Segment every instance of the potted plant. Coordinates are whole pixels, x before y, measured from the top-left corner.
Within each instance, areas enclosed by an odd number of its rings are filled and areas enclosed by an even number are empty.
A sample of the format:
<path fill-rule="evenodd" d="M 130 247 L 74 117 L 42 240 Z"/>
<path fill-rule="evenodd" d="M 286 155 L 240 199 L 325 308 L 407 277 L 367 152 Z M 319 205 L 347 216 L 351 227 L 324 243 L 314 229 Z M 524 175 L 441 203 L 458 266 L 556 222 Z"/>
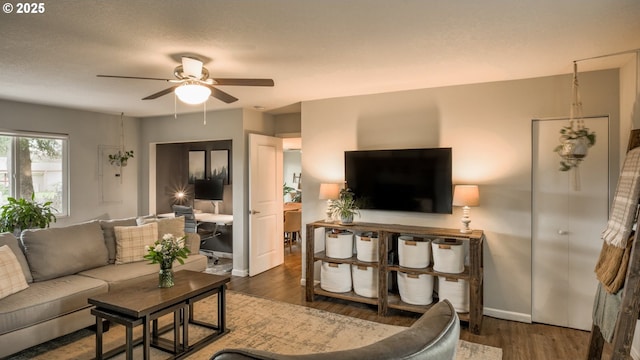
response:
<path fill-rule="evenodd" d="M 560 163 L 560 171 L 567 171 L 579 165 L 580 161 L 586 157 L 589 148 L 595 144 L 596 138 L 596 133 L 583 126 L 574 127 L 571 121 L 570 125 L 563 127 L 560 131 L 560 142 L 562 143 L 553 150 L 560 155 L 562 159 Z"/>
<path fill-rule="evenodd" d="M 24 198 L 16 199 L 12 197 L 7 198 L 8 203 L 4 205 L 0 208 L 0 232 L 11 232 L 17 235 L 24 229 L 35 228 L 44 228 L 49 227 L 49 224 L 56 221 L 56 217 L 53 213 L 52 202 L 48 201 L 43 203 L 39 203 L 35 201 L 35 194 L 32 194 L 30 201 Z"/>
<path fill-rule="evenodd" d="M 122 151 L 120 150 L 115 154 L 109 154 L 108 157 L 109 161 L 111 165 L 120 166 L 122 167 L 127 165 L 128 159 L 134 157 L 134 153 L 133 150 L 126 151 Z"/>
<path fill-rule="evenodd" d="M 338 199 L 332 201 L 328 208 L 332 216 L 339 219 L 341 224 L 349 224 L 353 223 L 353 219 L 354 215 L 360 215 L 359 211 L 359 207 L 354 197 L 354 193 L 348 188 L 344 189 L 341 189 L 339 195 Z"/>

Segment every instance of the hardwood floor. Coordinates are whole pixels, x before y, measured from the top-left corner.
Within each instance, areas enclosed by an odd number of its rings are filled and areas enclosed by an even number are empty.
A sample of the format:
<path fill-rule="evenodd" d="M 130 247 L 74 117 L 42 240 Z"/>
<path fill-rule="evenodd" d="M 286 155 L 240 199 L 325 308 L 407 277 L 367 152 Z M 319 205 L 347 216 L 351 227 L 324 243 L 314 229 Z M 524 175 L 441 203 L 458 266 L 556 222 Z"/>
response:
<path fill-rule="evenodd" d="M 466 323 L 462 323 L 461 339 L 502 348 L 504 360 L 530 360 L 586 359 L 589 337 L 589 332 L 554 326 L 507 321 L 485 316 L 483 320 L 482 332 L 479 336 L 469 332 Z M 269 299 L 316 308 L 340 314 L 383 323 L 405 326 L 410 326 L 420 314 L 391 310 L 389 315 L 384 317 L 378 316 L 376 307 L 317 295 L 314 302 L 305 302 L 304 289 L 300 284 L 301 272 L 301 257 L 299 244 L 294 246 L 291 253 L 285 248 L 285 264 L 253 277 L 232 277 L 228 289 Z M 610 358 L 610 344 L 605 344 L 604 358 Z"/>

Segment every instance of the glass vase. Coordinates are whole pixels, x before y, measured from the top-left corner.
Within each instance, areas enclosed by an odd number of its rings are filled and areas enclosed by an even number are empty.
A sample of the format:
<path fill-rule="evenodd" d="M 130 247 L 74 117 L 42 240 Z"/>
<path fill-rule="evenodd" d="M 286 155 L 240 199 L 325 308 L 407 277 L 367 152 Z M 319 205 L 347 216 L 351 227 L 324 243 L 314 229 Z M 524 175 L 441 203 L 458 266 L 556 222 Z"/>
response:
<path fill-rule="evenodd" d="M 173 261 L 169 259 L 170 260 L 164 260 L 160 262 L 159 279 L 159 288 L 169 288 L 174 286 L 174 273 L 172 267 Z"/>

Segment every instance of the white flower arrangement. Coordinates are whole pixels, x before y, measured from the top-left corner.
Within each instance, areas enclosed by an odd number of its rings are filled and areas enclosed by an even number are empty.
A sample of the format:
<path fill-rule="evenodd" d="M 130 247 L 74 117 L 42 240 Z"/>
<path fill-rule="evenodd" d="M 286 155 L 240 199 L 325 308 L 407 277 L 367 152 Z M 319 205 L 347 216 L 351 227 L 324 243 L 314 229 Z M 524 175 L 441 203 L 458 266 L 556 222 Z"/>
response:
<path fill-rule="evenodd" d="M 168 233 L 163 235 L 162 239 L 155 241 L 152 246 L 146 245 L 145 250 L 147 253 L 144 258 L 151 261 L 151 264 L 162 263 L 168 262 L 170 265 L 175 259 L 181 264 L 185 264 L 183 259 L 187 258 L 190 251 L 186 246 L 186 236 L 184 236 L 177 238 L 172 234 Z"/>

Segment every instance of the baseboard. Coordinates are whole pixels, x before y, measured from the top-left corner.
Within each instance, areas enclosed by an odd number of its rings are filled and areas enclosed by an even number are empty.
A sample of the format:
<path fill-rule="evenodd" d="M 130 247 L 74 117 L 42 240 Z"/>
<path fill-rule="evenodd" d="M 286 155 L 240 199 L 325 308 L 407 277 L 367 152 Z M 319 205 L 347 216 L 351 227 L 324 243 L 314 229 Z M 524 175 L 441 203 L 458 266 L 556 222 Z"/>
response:
<path fill-rule="evenodd" d="M 483 311 L 483 315 L 484 315 L 500 319 L 507 320 L 516 321 L 526 323 L 532 323 L 532 319 L 530 314 L 512 312 L 491 308 L 484 307 Z"/>
<path fill-rule="evenodd" d="M 233 275 L 231 276 L 248 277 L 249 275 L 248 270 L 241 270 L 233 269 L 231 273 Z"/>

